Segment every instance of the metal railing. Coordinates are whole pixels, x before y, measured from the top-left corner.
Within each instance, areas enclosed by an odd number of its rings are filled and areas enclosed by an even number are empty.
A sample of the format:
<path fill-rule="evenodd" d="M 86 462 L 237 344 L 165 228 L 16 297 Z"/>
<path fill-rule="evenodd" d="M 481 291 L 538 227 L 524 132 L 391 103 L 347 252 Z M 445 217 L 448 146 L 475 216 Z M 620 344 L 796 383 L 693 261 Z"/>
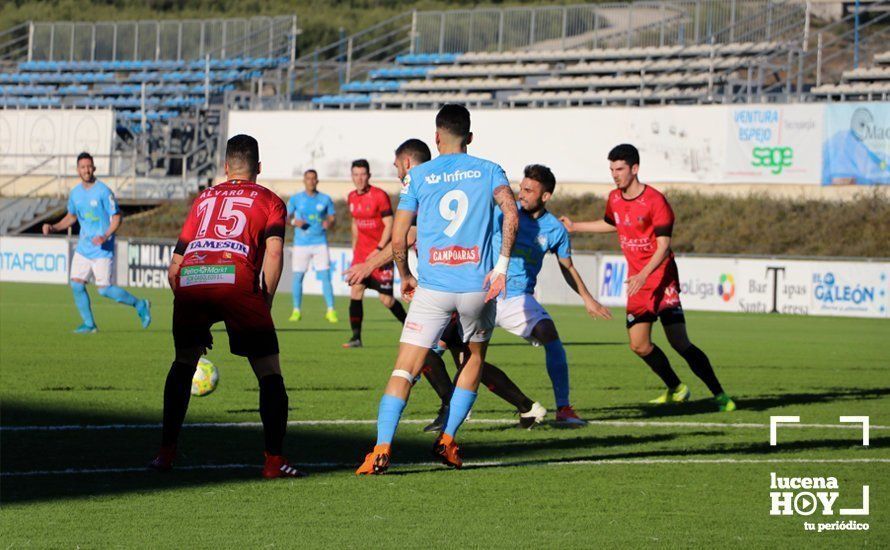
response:
<path fill-rule="evenodd" d="M 333 42 L 305 53 L 294 61 L 294 70 L 290 80 L 294 82 L 295 91 L 301 95 L 316 95 L 320 93 L 337 91 L 342 84 L 366 75 L 369 70 L 391 63 L 397 55 L 408 52 L 410 48 L 413 12 L 407 12 L 390 18 L 350 35 L 345 35 Z"/>
<path fill-rule="evenodd" d="M 730 102 L 734 100 L 733 93 L 745 94 L 745 100 L 749 101 L 764 88 L 766 77 L 776 78 L 777 72 L 766 71 L 775 64 L 777 58 L 784 64 L 788 57 L 806 38 L 806 30 L 809 26 L 809 14 L 802 6 L 785 2 L 770 4 L 768 12 L 752 11 L 744 18 L 733 21 L 728 27 L 715 29 L 708 35 L 704 37 L 708 44 L 716 47 L 720 42 L 719 37 L 732 37 L 737 43 L 758 42 L 757 37 L 771 36 L 764 42 L 778 43 L 779 47 L 760 55 L 750 56 L 747 60 L 732 67 L 717 70 L 712 64 L 708 71 L 708 82 L 706 96 L 699 98 L 700 102 L 713 102 L 717 101 Z M 747 76 L 744 87 L 733 83 L 738 80 L 733 76 L 742 71 L 746 72 Z M 660 85 L 653 88 L 656 94 L 667 89 L 669 85 Z M 716 59 L 712 53 L 711 60 Z"/>
<path fill-rule="evenodd" d="M 0 206 L 0 214 L 15 207 L 23 201 L 39 197 L 50 197 L 61 198 L 66 197 L 77 180 L 76 171 L 73 167 L 76 156 L 69 154 L 49 154 L 47 155 L 6 155 L 6 157 L 21 157 L 34 164 L 24 173 L 15 175 L 10 179 L 0 184 L 0 195 L 13 198 Z M 128 154 L 119 154 L 103 155 L 95 154 L 95 158 L 98 166 L 108 167 L 95 175 L 98 180 L 107 180 L 117 195 L 135 181 L 135 156 Z M 33 183 L 26 183 L 25 178 L 41 178 L 41 180 Z"/>
<path fill-rule="evenodd" d="M 744 85 L 728 86 L 724 91 L 723 102 L 752 102 L 777 101 L 781 102 L 808 101 L 816 99 L 810 92 L 811 87 L 821 85 L 827 81 L 838 82 L 844 71 L 854 68 L 856 64 L 856 54 L 851 44 L 857 33 L 860 48 L 877 52 L 886 50 L 890 31 L 890 11 L 875 11 L 869 18 L 857 25 L 855 13 L 851 13 L 840 20 L 807 34 L 802 41 L 785 53 L 784 59 L 763 60 L 757 64 L 752 64 L 748 71 L 747 81 Z M 773 74 L 773 82 L 764 83 L 764 76 L 767 72 Z M 874 3 L 890 8 L 890 0 Z"/>
<path fill-rule="evenodd" d="M 290 16 L 242 18 L 232 19 L 115 21 L 90 23 L 70 22 L 29 22 L 27 31 L 27 60 L 88 61 L 161 60 L 181 60 L 200 59 L 208 55 L 217 60 L 248 55 L 255 57 L 270 56 L 288 43 L 291 30 L 296 25 L 296 15 Z"/>
<path fill-rule="evenodd" d="M 484 52 L 535 49 L 562 49 L 571 48 L 676 46 L 742 41 L 770 41 L 776 39 L 773 21 L 777 12 L 791 7 L 803 13 L 803 6 L 790 0 L 677 0 L 673 1 L 643 1 L 562 6 L 499 8 L 416 12 L 412 26 L 411 53 Z"/>
<path fill-rule="evenodd" d="M 1 31 L 0 32 L 0 61 L 5 62 L 13 62 L 21 60 L 27 56 L 28 48 L 29 23 L 23 23 Z"/>

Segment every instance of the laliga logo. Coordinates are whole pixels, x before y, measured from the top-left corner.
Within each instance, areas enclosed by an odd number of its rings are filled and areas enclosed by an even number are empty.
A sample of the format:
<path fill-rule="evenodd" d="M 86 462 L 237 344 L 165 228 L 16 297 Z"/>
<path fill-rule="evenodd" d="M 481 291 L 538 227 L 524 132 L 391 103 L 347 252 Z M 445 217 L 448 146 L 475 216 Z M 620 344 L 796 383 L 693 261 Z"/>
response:
<path fill-rule="evenodd" d="M 840 494 L 838 480 L 834 477 L 782 477 L 771 471 L 770 476 L 770 492 L 771 504 L 770 515 L 777 516 L 781 515 L 790 516 L 795 515 L 810 516 L 821 510 L 821 515 L 834 516 L 835 504 Z M 848 522 L 820 523 L 804 523 L 805 530 L 869 530 L 868 523 Z M 844 516 L 869 516 L 869 485 L 862 485 L 861 508 L 839 508 L 838 514 Z M 770 416 L 770 446 L 777 446 L 777 432 L 779 424 L 795 424 L 800 422 L 800 416 Z M 862 446 L 869 446 L 869 416 L 840 416 L 838 422 L 862 424 Z"/>
<path fill-rule="evenodd" d="M 717 290 L 718 295 L 720 295 L 724 302 L 729 302 L 733 297 L 735 293 L 735 285 L 733 276 L 730 274 L 721 274 Z"/>

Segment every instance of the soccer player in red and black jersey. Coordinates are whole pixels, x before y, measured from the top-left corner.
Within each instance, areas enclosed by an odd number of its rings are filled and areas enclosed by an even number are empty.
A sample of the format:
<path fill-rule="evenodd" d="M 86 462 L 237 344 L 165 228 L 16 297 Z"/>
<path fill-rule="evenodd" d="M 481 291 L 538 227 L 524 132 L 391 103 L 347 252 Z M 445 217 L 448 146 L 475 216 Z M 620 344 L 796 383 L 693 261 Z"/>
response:
<path fill-rule="evenodd" d="M 675 215 L 665 197 L 652 187 L 641 183 L 638 178 L 640 158 L 638 150 L 631 144 L 621 144 L 612 149 L 608 156 L 612 176 L 617 188 L 608 195 L 605 215 L 602 220 L 574 223 L 567 217 L 560 218 L 569 232 L 617 232 L 629 269 L 627 283 L 627 326 L 631 349 L 645 361 L 667 386 L 667 390 L 650 403 L 657 404 L 688 401 L 690 394 L 688 387 L 680 381 L 662 350 L 651 341 L 652 324 L 660 319 L 670 345 L 686 360 L 692 370 L 707 386 L 714 395 L 719 411 L 731 411 L 736 408 L 735 403 L 723 390 L 705 353 L 691 343 L 687 335 L 685 319 L 680 300 L 680 287 L 677 267 L 670 246 Z"/>
<path fill-rule="evenodd" d="M 348 206 L 353 219 L 352 226 L 353 263 L 363 263 L 377 254 L 390 244 L 393 220 L 393 213 L 389 196 L 382 189 L 370 185 L 370 165 L 364 158 L 353 161 L 351 168 L 351 177 L 356 189 L 348 194 Z M 350 322 L 353 334 L 351 339 L 342 346 L 346 348 L 362 348 L 361 331 L 363 316 L 363 297 L 366 288 L 378 291 L 380 302 L 403 324 L 407 314 L 400 302 L 393 297 L 394 264 L 390 261 L 359 283 L 351 286 L 349 312 Z"/>
<path fill-rule="evenodd" d="M 287 422 L 288 400 L 280 367 L 278 342 L 270 310 L 282 271 L 286 206 L 276 194 L 255 183 L 260 167 L 257 141 L 248 135 L 236 135 L 227 142 L 225 165 L 227 181 L 205 190 L 195 199 L 181 232 L 168 272 L 169 283 L 174 292 L 173 334 L 176 357 L 168 373 L 165 386 L 161 450 L 149 467 L 163 471 L 171 469 L 176 455 L 176 445 L 188 406 L 192 380 L 199 358 L 214 344 L 210 329 L 215 322 L 225 322 L 231 353 L 247 357 L 259 383 L 259 409 L 265 436 L 265 465 L 262 473 L 265 478 L 301 477 L 305 475 L 288 464 L 282 449 Z"/>

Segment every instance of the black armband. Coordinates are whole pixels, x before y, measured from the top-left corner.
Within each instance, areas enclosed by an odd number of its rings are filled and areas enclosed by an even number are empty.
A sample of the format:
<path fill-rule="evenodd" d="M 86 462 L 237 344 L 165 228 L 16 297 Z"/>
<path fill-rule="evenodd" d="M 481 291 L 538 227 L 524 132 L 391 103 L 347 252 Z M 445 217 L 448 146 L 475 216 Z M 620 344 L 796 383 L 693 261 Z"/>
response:
<path fill-rule="evenodd" d="M 174 253 L 180 255 L 184 255 L 186 249 L 189 243 L 189 242 L 179 239 L 174 249 Z"/>
<path fill-rule="evenodd" d="M 672 232 L 673 224 L 669 224 L 667 225 L 654 227 L 654 232 L 657 237 L 672 237 Z"/>

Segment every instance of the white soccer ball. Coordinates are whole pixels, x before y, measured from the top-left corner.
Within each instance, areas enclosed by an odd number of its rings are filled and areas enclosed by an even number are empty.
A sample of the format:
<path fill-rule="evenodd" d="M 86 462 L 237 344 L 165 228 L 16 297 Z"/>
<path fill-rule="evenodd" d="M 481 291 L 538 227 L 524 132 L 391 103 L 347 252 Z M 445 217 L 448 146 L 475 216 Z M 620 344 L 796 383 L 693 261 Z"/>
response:
<path fill-rule="evenodd" d="M 218 370 L 212 362 L 202 356 L 199 360 L 195 374 L 192 381 L 191 394 L 195 396 L 205 396 L 213 392 L 218 384 L 219 376 Z"/>

